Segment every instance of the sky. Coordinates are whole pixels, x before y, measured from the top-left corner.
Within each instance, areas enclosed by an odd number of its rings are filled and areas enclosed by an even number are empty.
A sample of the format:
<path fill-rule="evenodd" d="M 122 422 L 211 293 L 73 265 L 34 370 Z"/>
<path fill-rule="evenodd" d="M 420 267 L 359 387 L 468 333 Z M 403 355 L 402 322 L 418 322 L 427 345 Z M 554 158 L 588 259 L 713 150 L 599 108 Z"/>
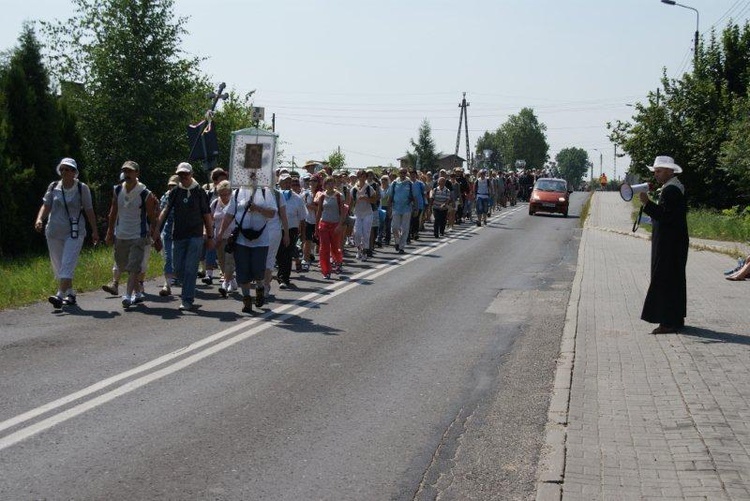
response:
<path fill-rule="evenodd" d="M 587 150 L 597 176 L 601 168 L 611 179 L 624 177 L 630 158 L 617 158 L 605 124 L 632 118 L 634 103 L 645 102 L 647 93 L 658 88 L 662 72 L 675 79 L 691 68 L 693 38 L 697 23 L 701 36 L 708 38 L 712 29 L 722 30 L 730 19 L 743 24 L 750 16 L 750 0 L 683 0 L 699 12 L 653 0 L 276 0 L 262 2 L 243 0 L 175 0 L 175 15 L 188 18 L 183 45 L 186 54 L 205 58 L 201 69 L 217 85 L 221 82 L 241 94 L 254 90 L 254 105 L 265 108 L 267 121 L 275 112 L 277 132 L 286 163 L 325 159 L 340 147 L 349 168 L 393 164 L 409 150 L 423 120 L 429 121 L 438 152 L 455 153 L 461 100 L 466 92 L 470 149 L 473 153 L 477 139 L 487 131 L 493 131 L 524 107 L 532 108 L 541 123 L 545 124 L 551 159 L 563 148 L 575 147 Z M 75 12 L 70 0 L 0 0 L 0 51 L 15 46 L 24 21 L 66 19 Z M 466 158 L 466 140 L 462 126 L 458 155 Z M 196 123 L 203 111 L 196 110 Z"/>

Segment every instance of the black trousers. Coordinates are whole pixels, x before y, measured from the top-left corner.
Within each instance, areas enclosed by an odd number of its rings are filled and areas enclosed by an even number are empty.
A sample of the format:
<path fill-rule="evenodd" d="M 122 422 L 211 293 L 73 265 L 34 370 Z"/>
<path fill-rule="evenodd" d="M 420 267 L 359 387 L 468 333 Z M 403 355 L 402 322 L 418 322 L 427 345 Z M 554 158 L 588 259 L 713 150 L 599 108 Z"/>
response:
<path fill-rule="evenodd" d="M 299 237 L 299 231 L 298 227 L 289 228 L 289 245 L 284 247 L 283 239 L 279 246 L 276 257 L 278 268 L 277 275 L 279 282 L 288 282 L 290 278 L 292 264 L 292 260 L 296 251 L 297 241 Z"/>
<path fill-rule="evenodd" d="M 446 226 L 448 210 L 446 209 L 439 209 L 433 208 L 433 214 L 434 218 L 433 229 L 434 237 L 437 238 L 440 236 L 444 235 Z"/>
<path fill-rule="evenodd" d="M 413 210 L 410 223 L 410 233 L 412 238 L 418 239 L 420 227 L 420 221 L 423 210 L 419 210 L 414 212 Z"/>

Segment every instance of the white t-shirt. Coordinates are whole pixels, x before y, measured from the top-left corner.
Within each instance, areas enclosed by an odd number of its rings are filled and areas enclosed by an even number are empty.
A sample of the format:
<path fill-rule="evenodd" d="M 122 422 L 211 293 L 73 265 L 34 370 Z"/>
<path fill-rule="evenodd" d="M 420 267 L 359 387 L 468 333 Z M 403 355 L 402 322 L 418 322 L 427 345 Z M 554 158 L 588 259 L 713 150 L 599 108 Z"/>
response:
<path fill-rule="evenodd" d="M 128 240 L 137 239 L 142 237 L 142 205 L 146 203 L 141 194 L 146 188 L 142 183 L 138 182 L 129 193 L 123 181 L 117 195 L 117 221 L 114 231 L 114 235 L 121 240 Z M 146 231 L 149 231 L 147 226 Z"/>
<path fill-rule="evenodd" d="M 286 212 L 289 229 L 298 228 L 301 220 L 305 220 L 307 216 L 307 211 L 305 204 L 300 195 L 291 190 L 284 190 L 282 193 L 282 198 L 286 204 Z"/>
<path fill-rule="evenodd" d="M 278 192 L 272 188 L 265 188 L 266 197 L 271 204 L 271 208 L 276 209 L 276 214 L 268 221 L 267 230 L 279 232 L 282 230 L 282 225 L 280 217 L 280 212 L 276 202 L 278 193 L 279 206 L 285 208 L 286 202 L 280 192 Z"/>
<path fill-rule="evenodd" d="M 302 198 L 304 203 L 307 210 L 307 215 L 305 219 L 306 223 L 313 225 L 317 224 L 316 223 L 316 210 L 312 210 L 307 206 L 315 203 L 315 197 L 309 189 L 302 192 Z"/>
<path fill-rule="evenodd" d="M 358 184 L 352 189 L 356 191 L 357 196 L 353 212 L 355 217 L 362 217 L 372 215 L 373 212 L 371 203 L 364 199 L 375 195 L 373 188 L 369 184 L 365 184 L 361 189 Z"/>
<path fill-rule="evenodd" d="M 242 219 L 253 189 L 244 187 L 238 189 L 236 200 L 234 193 L 230 202 L 226 209 L 225 217 L 233 217 L 238 225 L 242 220 L 242 227 L 260 230 L 270 219 L 255 211 L 248 211 Z M 255 191 L 252 204 L 264 208 L 276 210 L 276 206 L 273 194 L 270 188 L 264 188 L 258 187 Z M 269 246 L 269 229 L 267 225 L 262 234 L 256 239 L 251 241 L 247 240 L 241 232 L 238 237 L 237 244 L 249 247 L 265 247 Z"/>

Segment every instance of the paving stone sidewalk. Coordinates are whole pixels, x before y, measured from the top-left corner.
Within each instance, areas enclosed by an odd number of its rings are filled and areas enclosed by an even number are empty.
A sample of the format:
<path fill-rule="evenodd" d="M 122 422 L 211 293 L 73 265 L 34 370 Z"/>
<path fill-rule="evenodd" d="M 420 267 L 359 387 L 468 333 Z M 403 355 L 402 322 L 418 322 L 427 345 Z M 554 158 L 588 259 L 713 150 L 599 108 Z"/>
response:
<path fill-rule="evenodd" d="M 718 499 L 750 499 L 750 325 L 748 302 L 750 283 L 725 281 L 722 271 L 737 262 L 725 254 L 691 248 L 687 265 L 688 298 L 686 328 L 680 334 L 651 335 L 654 326 L 639 319 L 649 280 L 650 243 L 643 235 L 631 236 L 630 205 L 621 201 L 617 192 L 596 192 L 593 199 L 590 216 L 583 231 L 576 278 L 571 295 L 552 402 L 547 443 L 540 466 L 537 499 L 587 500 L 592 499 Z M 699 242 L 720 247 L 734 246 L 715 242 Z"/>

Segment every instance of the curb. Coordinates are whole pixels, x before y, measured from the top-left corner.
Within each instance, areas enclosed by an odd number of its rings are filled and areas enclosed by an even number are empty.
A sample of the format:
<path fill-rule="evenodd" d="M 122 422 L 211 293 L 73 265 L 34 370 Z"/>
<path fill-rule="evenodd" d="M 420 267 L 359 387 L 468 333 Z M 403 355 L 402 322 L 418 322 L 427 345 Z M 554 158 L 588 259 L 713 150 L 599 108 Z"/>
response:
<path fill-rule="evenodd" d="M 587 230 L 586 226 L 583 230 L 578 252 L 578 264 L 573 282 L 565 319 L 559 355 L 545 430 L 545 442 L 543 446 L 538 467 L 536 501 L 555 501 L 561 499 L 564 479 L 569 404 L 573 370 L 575 363 L 575 349 L 578 324 L 578 311 L 581 295 L 581 285 L 584 271 L 583 254 L 586 246 Z"/>

